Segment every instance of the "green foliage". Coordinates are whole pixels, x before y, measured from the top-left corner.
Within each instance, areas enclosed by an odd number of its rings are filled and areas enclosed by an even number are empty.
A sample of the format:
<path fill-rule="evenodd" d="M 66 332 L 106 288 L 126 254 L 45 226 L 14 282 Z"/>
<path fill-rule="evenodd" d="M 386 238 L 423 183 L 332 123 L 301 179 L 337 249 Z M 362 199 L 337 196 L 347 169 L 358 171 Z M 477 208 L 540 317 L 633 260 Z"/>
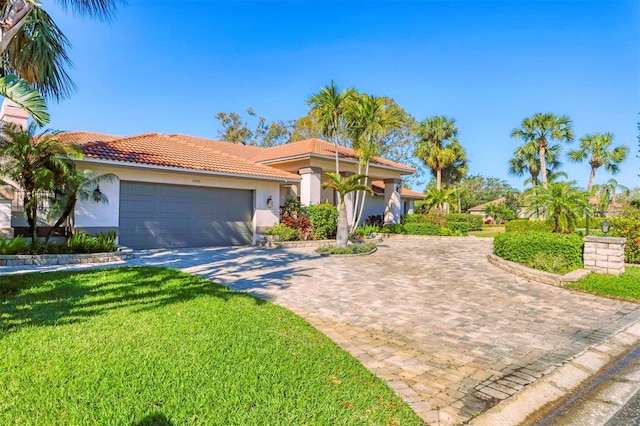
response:
<path fill-rule="evenodd" d="M 613 297 L 636 302 L 640 302 L 640 286 L 637 284 L 640 283 L 640 268 L 636 267 L 627 267 L 624 274 L 617 276 L 593 273 L 575 283 L 568 284 L 568 288 L 576 289 L 603 296 Z"/>
<path fill-rule="evenodd" d="M 17 255 L 25 253 L 28 251 L 30 244 L 24 240 L 20 235 L 12 239 L 0 238 L 0 255 Z"/>
<path fill-rule="evenodd" d="M 589 225 L 590 231 L 593 230 L 599 230 L 600 228 L 600 224 L 605 220 L 609 220 L 601 217 L 594 217 L 590 216 L 589 219 Z M 584 217 L 582 217 L 576 221 L 575 227 L 578 228 L 585 228 L 586 230 L 586 217 L 582 216 Z"/>
<path fill-rule="evenodd" d="M 280 223 L 267 228 L 267 234 L 275 237 L 277 241 L 293 241 L 298 239 L 299 235 L 296 229 L 291 228 L 282 223 Z"/>
<path fill-rule="evenodd" d="M 463 222 L 447 221 L 447 226 L 445 227 L 449 229 L 455 234 L 464 235 L 468 235 L 468 234 L 470 230 L 470 224 L 467 222 Z"/>
<path fill-rule="evenodd" d="M 546 232 L 530 231 L 526 232 L 505 232 L 494 237 L 494 254 L 504 259 L 523 264 L 533 268 L 559 273 L 563 273 L 583 267 L 583 249 L 584 243 L 581 237 L 574 235 L 561 234 Z"/>
<path fill-rule="evenodd" d="M 408 223 L 404 225 L 405 232 L 410 235 L 421 235 L 438 236 L 442 235 L 447 232 L 442 230 L 447 229 L 437 225 L 425 223 Z"/>
<path fill-rule="evenodd" d="M 356 235 L 363 237 L 367 237 L 367 236 L 376 234 L 380 232 L 381 232 L 381 228 L 379 226 L 375 225 L 366 225 L 366 224 L 359 227 L 355 230 Z"/>
<path fill-rule="evenodd" d="M 610 230 L 608 235 L 614 237 L 621 237 L 626 238 L 625 251 L 625 262 L 629 263 L 640 264 L 640 215 L 636 215 L 634 216 L 615 218 L 609 218 L 607 219 L 611 224 Z"/>
<path fill-rule="evenodd" d="M 437 214 L 432 213 L 424 214 L 418 213 L 416 214 L 406 214 L 401 217 L 401 223 L 423 223 L 434 224 L 440 226 L 444 226 L 446 222 L 445 217 Z"/>
<path fill-rule="evenodd" d="M 483 217 L 479 215 L 469 214 L 460 214 L 454 213 L 452 214 L 448 214 L 445 216 L 448 226 L 452 222 L 465 222 L 469 224 L 469 231 L 478 231 L 482 230 L 483 226 Z"/>
<path fill-rule="evenodd" d="M 344 247 L 340 247 L 333 245 L 329 245 L 318 247 L 316 250 L 316 252 L 324 254 L 337 254 L 341 255 L 352 254 L 362 254 L 371 252 L 376 249 L 376 243 L 358 243 Z"/>
<path fill-rule="evenodd" d="M 290 196 L 285 199 L 283 203 L 280 207 L 283 215 L 287 215 L 295 217 L 304 213 L 304 209 L 301 205 L 301 202 L 299 198 L 294 196 Z"/>
<path fill-rule="evenodd" d="M 248 116 L 252 119 L 256 121 L 254 129 L 250 129 L 250 124 L 241 117 L 240 114 L 233 112 L 228 113 L 224 112 L 217 112 L 215 118 L 220 121 L 221 128 L 218 132 L 218 136 L 224 141 L 239 144 L 266 147 L 270 147 L 279 145 L 290 142 L 293 129 L 294 121 L 276 121 L 268 123 L 263 116 L 258 117 L 250 106 L 246 111 Z"/>
<path fill-rule="evenodd" d="M 338 211 L 334 206 L 329 203 L 320 203 L 320 204 L 308 206 L 306 210 L 307 217 L 309 218 L 312 229 L 312 234 L 315 239 L 330 239 L 335 237 L 337 226 Z"/>
<path fill-rule="evenodd" d="M 161 424 L 254 425 L 314 424 L 421 425 L 421 421 L 383 381 L 367 370 L 355 359 L 303 319 L 275 304 L 230 290 L 206 279 L 172 269 L 138 267 L 68 272 L 42 273 L 0 276 L 0 290 L 10 286 L 9 296 L 0 296 L 0 401 L 3 425 Z"/>
<path fill-rule="evenodd" d="M 582 216 L 587 212 L 591 213 L 592 208 L 588 201 L 589 194 L 584 191 L 579 190 L 575 182 L 549 182 L 546 187 L 540 188 L 532 188 L 525 192 L 524 203 L 530 207 L 528 209 L 530 213 L 539 212 L 544 212 L 549 219 L 554 222 L 553 232 L 572 231 L 578 218 Z"/>
<path fill-rule="evenodd" d="M 115 251 L 116 247 L 115 240 L 116 242 L 116 236 L 115 232 L 111 231 L 107 233 L 101 233 L 94 237 L 91 236 L 84 232 L 77 232 L 68 240 L 66 246 L 69 253 L 93 253 L 110 252 Z"/>
<path fill-rule="evenodd" d="M 514 210 L 517 208 L 517 202 L 514 194 L 518 193 L 517 189 L 508 184 L 506 180 L 491 177 L 487 177 L 480 175 L 465 177 L 459 184 L 460 191 L 462 195 L 460 202 L 461 211 L 465 211 L 473 207 L 493 201 L 501 197 L 507 197 L 507 205 Z"/>
<path fill-rule="evenodd" d="M 402 224 L 385 224 L 381 229 L 380 233 L 387 234 L 407 234 L 407 232 L 405 228 Z"/>
<path fill-rule="evenodd" d="M 311 238 L 312 234 L 312 230 L 310 220 L 306 217 L 301 215 L 294 217 L 287 214 L 283 214 L 282 218 L 281 223 L 290 228 L 295 230 L 297 235 L 295 239 L 300 240 L 307 240 Z"/>
<path fill-rule="evenodd" d="M 506 223 L 505 226 L 506 232 L 516 232 L 539 231 L 544 231 L 551 232 L 553 228 L 553 224 L 551 222 L 542 220 L 516 219 Z"/>

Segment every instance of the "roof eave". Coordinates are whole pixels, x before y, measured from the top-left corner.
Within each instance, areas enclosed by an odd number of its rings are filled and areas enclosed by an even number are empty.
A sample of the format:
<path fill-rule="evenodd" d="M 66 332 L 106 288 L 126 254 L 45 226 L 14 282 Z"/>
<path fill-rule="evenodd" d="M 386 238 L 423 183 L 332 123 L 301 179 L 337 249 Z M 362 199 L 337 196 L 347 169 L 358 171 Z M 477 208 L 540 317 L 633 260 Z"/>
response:
<path fill-rule="evenodd" d="M 303 154 L 301 155 L 289 156 L 275 159 L 265 160 L 256 161 L 257 163 L 266 165 L 271 164 L 288 161 L 293 161 L 308 158 L 315 158 L 333 160 L 336 158 L 333 156 L 328 156 L 317 154 Z M 409 175 L 415 173 L 416 169 L 414 168 L 404 169 L 395 167 L 373 162 L 371 162 L 370 165 L 371 166 L 377 167 L 389 170 L 399 171 L 401 175 Z M 347 159 L 343 157 L 339 157 L 339 161 L 342 161 L 353 164 L 357 164 L 358 160 Z"/>

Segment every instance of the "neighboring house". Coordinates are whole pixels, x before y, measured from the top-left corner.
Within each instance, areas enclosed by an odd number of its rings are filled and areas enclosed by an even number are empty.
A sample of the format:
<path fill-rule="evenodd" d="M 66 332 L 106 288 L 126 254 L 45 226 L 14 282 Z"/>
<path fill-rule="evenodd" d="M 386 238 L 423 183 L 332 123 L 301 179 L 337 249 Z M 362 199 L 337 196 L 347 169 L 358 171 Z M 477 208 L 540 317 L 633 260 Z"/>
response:
<path fill-rule="evenodd" d="M 94 234 L 101 231 L 114 231 L 119 235 L 119 244 L 137 249 L 148 248 L 212 246 L 251 244 L 257 242 L 268 227 L 278 222 L 280 205 L 287 196 L 298 196 L 304 206 L 327 200 L 335 204 L 336 197 L 332 190 L 322 190 L 321 184 L 327 180 L 326 172 L 335 170 L 334 145 L 317 138 L 269 148 L 252 147 L 186 135 L 153 133 L 124 137 L 88 132 L 70 132 L 59 135 L 61 141 L 80 146 L 85 156 L 76 162 L 80 169 L 90 169 L 99 174 L 114 173 L 118 178 L 117 182 L 102 182 L 98 189 L 108 197 L 109 203 L 105 205 L 92 201 L 78 202 L 75 214 L 75 228 Z M 383 214 L 387 222 L 399 223 L 401 213 L 413 210 L 413 200 L 423 198 L 422 194 L 400 188 L 401 176 L 413 173 L 415 169 L 381 158 L 373 158 L 369 170 L 375 194 L 367 199 L 363 221 L 370 214 Z M 11 208 L 10 192 L 0 191 L 0 230 L 26 226 L 26 219 L 14 200 L 13 216 L 9 225 L 6 210 Z M 340 171 L 346 174 L 357 172 L 358 161 L 354 150 L 339 147 Z"/>
<path fill-rule="evenodd" d="M 483 220 L 492 220 L 491 216 L 485 213 L 486 207 L 490 205 L 497 205 L 502 204 L 506 202 L 506 197 L 500 197 L 500 198 L 478 205 L 468 209 L 468 214 L 481 215 L 483 218 Z"/>

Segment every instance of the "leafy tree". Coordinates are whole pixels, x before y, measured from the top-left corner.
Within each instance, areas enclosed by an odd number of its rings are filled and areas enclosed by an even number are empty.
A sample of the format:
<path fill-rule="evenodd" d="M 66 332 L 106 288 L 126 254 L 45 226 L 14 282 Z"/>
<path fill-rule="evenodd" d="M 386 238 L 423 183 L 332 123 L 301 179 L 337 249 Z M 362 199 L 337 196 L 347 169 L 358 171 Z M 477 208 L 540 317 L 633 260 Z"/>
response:
<path fill-rule="evenodd" d="M 585 212 L 591 213 L 592 208 L 589 204 L 588 199 L 588 193 L 578 189 L 575 182 L 549 182 L 547 187 L 539 188 L 531 188 L 524 193 L 524 203 L 528 206 L 528 210 L 530 214 L 541 211 L 548 217 L 552 218 L 554 225 L 553 232 L 561 232 L 565 229 L 571 231 L 573 228 L 578 217 L 583 216 Z"/>
<path fill-rule="evenodd" d="M 258 117 L 250 106 L 246 111 L 250 118 L 257 120 L 252 131 L 248 122 L 243 120 L 239 114 L 234 112 L 217 112 L 216 117 L 221 123 L 222 129 L 218 131 L 218 135 L 222 140 L 233 143 L 256 146 L 269 147 L 283 144 L 291 141 L 292 123 L 285 121 L 275 121 L 267 124 L 266 120 L 263 116 Z"/>
<path fill-rule="evenodd" d="M 441 116 L 433 116 L 421 122 L 417 130 L 419 138 L 416 144 L 414 155 L 422 160 L 428 168 L 432 170 L 436 177 L 436 188 L 438 191 L 442 189 L 442 173 L 444 169 L 454 164 L 463 150 L 459 144 L 456 136 L 458 132 L 454 119 Z"/>
<path fill-rule="evenodd" d="M 28 0 L 0 0 L 0 20 L 1 24 L 0 50 L 3 60 L 0 69 L 0 94 L 10 99 L 31 114 L 36 122 L 44 124 L 49 120 L 44 101 L 40 93 L 58 100 L 67 96 L 75 87 L 65 69 L 71 63 L 67 51 L 70 47 L 70 43 L 39 2 Z M 118 0 L 57 0 L 63 7 L 72 9 L 74 13 L 107 21 L 113 16 Z"/>
<path fill-rule="evenodd" d="M 484 213 L 488 215 L 492 218 L 492 223 L 499 223 L 505 220 L 512 220 L 516 218 L 516 213 L 504 203 L 498 204 L 490 204 L 485 207 Z"/>
<path fill-rule="evenodd" d="M 510 135 L 514 138 L 521 139 L 525 142 L 521 147 L 528 150 L 534 146 L 538 152 L 539 169 L 542 177 L 542 185 L 545 189 L 548 183 L 546 162 L 547 152 L 553 145 L 549 144 L 553 141 L 564 142 L 571 142 L 573 139 L 573 133 L 571 125 L 571 120 L 566 116 L 558 116 L 548 113 L 537 113 L 532 116 L 525 118 L 522 122 L 520 128 L 515 128 Z"/>
<path fill-rule="evenodd" d="M 597 169 L 603 166 L 606 170 L 612 174 L 616 174 L 620 171 L 619 164 L 626 159 L 629 149 L 626 145 L 620 145 L 614 148 L 611 147 L 613 136 L 611 133 L 595 133 L 583 136 L 580 140 L 581 144 L 579 149 L 573 150 L 568 153 L 569 158 L 573 161 L 580 162 L 588 158 L 591 169 L 587 190 L 591 192 L 596 174 Z"/>
<path fill-rule="evenodd" d="M 347 245 L 349 232 L 346 207 L 344 199 L 345 195 L 355 191 L 366 191 L 373 196 L 372 188 L 359 182 L 367 177 L 365 175 L 355 174 L 348 177 L 343 177 L 337 173 L 328 172 L 327 176 L 331 179 L 322 185 L 323 189 L 330 188 L 336 191 L 340 196 L 340 203 L 338 212 L 337 227 L 337 233 L 336 238 L 338 247 L 346 247 Z"/>
<path fill-rule="evenodd" d="M 75 208 L 78 200 L 85 201 L 90 199 L 96 202 L 107 204 L 108 200 L 107 196 L 103 193 L 95 188 L 99 188 L 99 184 L 104 181 L 112 182 L 116 180 L 117 176 L 110 173 L 99 175 L 92 171 L 87 169 L 78 171 L 73 163 L 67 169 L 65 174 L 61 175 L 56 178 L 58 181 L 53 190 L 54 197 L 51 203 L 50 219 L 58 215 L 57 220 L 50 229 L 46 237 L 46 243 L 57 229 L 68 220 L 70 221 L 69 228 L 73 230 Z"/>
<path fill-rule="evenodd" d="M 502 197 L 509 197 L 510 194 L 517 194 L 518 190 L 508 184 L 505 180 L 493 177 L 487 177 L 480 175 L 474 175 L 465 178 L 460 181 L 458 185 L 462 191 L 461 206 L 461 210 L 465 211 L 472 207 L 492 201 Z"/>
<path fill-rule="evenodd" d="M 0 165 L 0 177 L 8 179 L 23 191 L 23 203 L 30 230 L 33 243 L 37 242 L 38 213 L 46 199 L 48 193 L 52 192 L 62 176 L 68 175 L 72 157 L 79 157 L 79 152 L 73 147 L 61 143 L 55 138 L 56 132 L 46 131 L 40 134 L 36 134 L 38 127 L 34 122 L 25 129 L 15 123 L 4 123 L 0 137 L 0 155 L 4 156 L 4 160 Z"/>
<path fill-rule="evenodd" d="M 340 144 L 339 136 L 344 124 L 344 113 L 349 104 L 357 93 L 355 89 L 349 88 L 340 91 L 333 80 L 332 80 L 329 86 L 321 88 L 319 92 L 311 95 L 307 100 L 307 104 L 311 107 L 311 111 L 318 123 L 325 138 L 334 143 L 335 147 L 335 157 L 336 173 L 339 173 L 339 159 L 338 148 Z"/>

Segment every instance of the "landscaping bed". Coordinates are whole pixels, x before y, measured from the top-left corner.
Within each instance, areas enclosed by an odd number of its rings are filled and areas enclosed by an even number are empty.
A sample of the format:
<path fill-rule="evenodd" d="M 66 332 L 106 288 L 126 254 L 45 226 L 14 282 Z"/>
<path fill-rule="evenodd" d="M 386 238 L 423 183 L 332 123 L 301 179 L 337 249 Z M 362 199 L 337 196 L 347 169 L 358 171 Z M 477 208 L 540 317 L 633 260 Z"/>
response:
<path fill-rule="evenodd" d="M 298 316 L 266 301 L 232 291 L 205 279 L 170 269 L 152 268 L 120 268 L 116 269 L 0 276 L 0 413 L 5 424 L 101 424 L 107 419 L 110 424 L 274 424 L 385 424 L 420 425 L 421 421 L 383 381 L 364 368 L 359 362 Z"/>

